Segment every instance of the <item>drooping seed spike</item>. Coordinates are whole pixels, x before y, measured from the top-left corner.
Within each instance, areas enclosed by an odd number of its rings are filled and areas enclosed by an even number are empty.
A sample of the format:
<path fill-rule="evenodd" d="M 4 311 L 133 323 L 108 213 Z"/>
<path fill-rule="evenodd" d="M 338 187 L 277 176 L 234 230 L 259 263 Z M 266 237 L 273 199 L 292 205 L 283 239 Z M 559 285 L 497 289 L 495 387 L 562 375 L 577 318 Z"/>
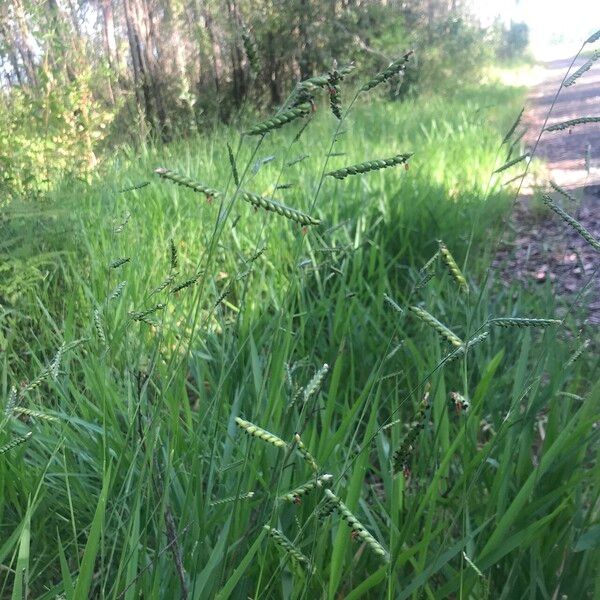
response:
<path fill-rule="evenodd" d="M 170 294 L 174 294 L 178 292 L 195 284 L 199 278 L 202 274 L 202 272 L 198 272 L 197 274 L 190 278 L 176 285 L 171 289 Z"/>
<path fill-rule="evenodd" d="M 163 303 L 159 303 L 149 308 L 142 311 L 130 311 L 129 316 L 132 320 L 137 321 L 141 321 L 146 322 L 145 319 L 152 314 L 156 313 L 157 311 L 164 310 L 167 306 Z"/>
<path fill-rule="evenodd" d="M 6 405 L 4 411 L 4 416 L 7 417 L 12 414 L 13 410 L 17 403 L 18 395 L 16 387 L 12 386 L 9 393 Z"/>
<path fill-rule="evenodd" d="M 329 370 L 329 366 L 326 362 L 315 374 L 306 386 L 304 390 L 303 397 L 304 403 L 308 402 L 313 395 L 318 391 L 326 375 Z"/>
<path fill-rule="evenodd" d="M 55 355 L 48 368 L 52 378 L 56 380 L 58 376 L 62 357 L 66 347 L 65 343 L 63 342 L 57 351 Z"/>
<path fill-rule="evenodd" d="M 514 317 L 516 318 L 493 318 L 489 320 L 490 324 L 502 327 L 516 327 L 521 328 L 525 327 L 544 328 L 555 326 L 560 324 L 562 320 L 556 319 L 526 318 Z"/>
<path fill-rule="evenodd" d="M 553 181 L 550 181 L 550 184 L 553 189 L 558 193 L 572 202 L 576 203 L 577 199 L 573 195 Z"/>
<path fill-rule="evenodd" d="M 493 174 L 497 174 L 502 172 L 523 161 L 529 158 L 530 154 L 528 151 L 520 156 L 511 160 L 510 160 L 500 167 L 493 172 Z"/>
<path fill-rule="evenodd" d="M 469 293 L 469 287 L 467 281 L 455 260 L 443 241 L 439 240 L 439 251 L 444 263 L 448 268 L 452 276 L 455 280 L 459 287 L 459 289 L 465 293 Z"/>
<path fill-rule="evenodd" d="M 246 131 L 244 135 L 263 135 L 275 129 L 277 129 L 299 118 L 311 114 L 312 108 L 310 103 L 304 103 L 297 106 L 287 109 L 272 117 L 255 125 Z"/>
<path fill-rule="evenodd" d="M 320 220 L 298 210 L 284 205 L 271 199 L 246 191 L 242 191 L 239 196 L 245 201 L 258 208 L 262 208 L 268 211 L 274 212 L 288 219 L 299 223 L 302 225 L 320 225 Z"/>
<path fill-rule="evenodd" d="M 52 421 L 56 421 L 60 420 L 56 417 L 36 410 L 18 406 L 13 408 L 13 413 L 32 418 L 36 418 L 41 420 Z"/>
<path fill-rule="evenodd" d="M 464 356 L 467 351 L 472 347 L 486 340 L 489 336 L 489 332 L 485 332 L 476 336 L 455 350 L 445 358 L 445 362 L 450 362 Z"/>
<path fill-rule="evenodd" d="M 235 417 L 235 423 L 249 435 L 262 440 L 278 448 L 287 449 L 287 444 L 282 439 L 275 435 L 248 421 L 244 420 L 239 417 Z"/>
<path fill-rule="evenodd" d="M 126 284 L 126 281 L 121 281 L 113 290 L 109 295 L 108 298 L 109 301 L 112 300 L 119 298 L 121 296 Z"/>
<path fill-rule="evenodd" d="M 330 176 L 340 180 L 352 175 L 357 175 L 367 173 L 371 171 L 379 170 L 407 163 L 408 159 L 414 154 L 411 153 L 404 154 L 399 154 L 393 157 L 373 160 L 349 166 L 326 173 L 326 176 Z"/>
<path fill-rule="evenodd" d="M 389 562 L 389 556 L 387 552 L 383 547 L 369 532 L 364 526 L 347 507 L 331 490 L 327 488 L 324 493 L 328 499 L 335 507 L 339 513 L 341 518 L 347 523 L 360 539 L 364 541 L 369 546 L 373 552 L 383 559 L 385 562 Z"/>
<path fill-rule="evenodd" d="M 412 306 L 408 309 L 415 314 L 418 318 L 431 327 L 440 335 L 456 347 L 460 347 L 463 343 L 461 339 L 432 315 L 422 308 L 416 306 Z"/>
<path fill-rule="evenodd" d="M 503 145 L 507 143 L 510 139 L 514 133 L 519 124 L 524 113 L 524 107 L 523 106 L 519 114 L 507 132 L 503 140 L 501 145 Z"/>
<path fill-rule="evenodd" d="M 548 195 L 544 195 L 543 198 L 545 204 L 571 226 L 574 230 L 578 232 L 581 237 L 586 240 L 595 251 L 600 252 L 600 241 L 580 223 L 556 204 L 553 201 Z"/>
<path fill-rule="evenodd" d="M 131 260 L 130 257 L 122 257 L 112 261 L 109 265 L 109 268 L 115 269 L 127 263 Z"/>
<path fill-rule="evenodd" d="M 234 181 L 237 188 L 240 184 L 239 176 L 234 155 L 231 147 L 229 143 L 227 143 L 228 155 Z"/>
<path fill-rule="evenodd" d="M 141 189 L 149 185 L 150 183 L 149 181 L 145 181 L 137 184 L 134 184 L 130 186 L 121 189 L 116 193 L 123 193 L 136 190 Z"/>
<path fill-rule="evenodd" d="M 384 294 L 383 299 L 384 297 L 385 302 L 391 306 L 391 308 L 400 314 L 404 314 L 404 311 L 392 297 L 387 294 Z"/>
<path fill-rule="evenodd" d="M 23 436 L 19 436 L 12 438 L 9 442 L 4 445 L 0 447 L 0 455 L 5 453 L 18 446 L 24 443 L 32 436 L 32 432 L 29 432 Z"/>
<path fill-rule="evenodd" d="M 161 177 L 182 186 L 203 194 L 208 198 L 213 198 L 218 196 L 222 193 L 217 190 L 209 187 L 186 176 L 165 168 L 159 167 L 154 172 Z"/>
<path fill-rule="evenodd" d="M 600 116 L 584 116 L 559 123 L 551 125 L 545 128 L 545 131 L 551 132 L 564 130 L 569 129 L 578 125 L 593 123 L 600 123 Z"/>
<path fill-rule="evenodd" d="M 591 58 L 574 73 L 567 78 L 564 83 L 562 87 L 569 87 L 576 83 L 579 78 L 593 66 L 594 62 L 600 58 L 600 49 L 596 49 L 592 54 Z"/>
<path fill-rule="evenodd" d="M 247 59 L 250 66 L 251 72 L 255 75 L 259 72 L 260 68 L 258 53 L 258 47 L 254 38 L 248 30 L 244 30 L 241 35 Z"/>
<path fill-rule="evenodd" d="M 230 503 L 235 502 L 239 500 L 245 500 L 254 498 L 255 492 L 251 491 L 244 494 L 237 496 L 233 496 L 216 500 L 211 502 L 210 505 L 212 507 Z"/>
<path fill-rule="evenodd" d="M 333 475 L 329 474 L 323 474 L 323 475 L 311 480 L 279 497 L 283 500 L 294 503 L 300 498 L 317 488 L 320 488 L 328 484 L 333 479 Z"/>
<path fill-rule="evenodd" d="M 280 531 L 265 524 L 263 527 L 278 546 L 298 563 L 307 567 L 310 572 L 313 568 L 309 559 L 293 545 L 293 543 Z"/>
<path fill-rule="evenodd" d="M 169 240 L 169 250 L 170 266 L 171 270 L 175 270 L 178 265 L 178 254 L 176 246 L 173 239 L 171 237 Z"/>
<path fill-rule="evenodd" d="M 388 67 L 362 86 L 361 92 L 366 92 L 372 89 L 378 85 L 388 80 L 405 69 L 409 59 L 414 52 L 411 50 L 397 60 L 391 63 Z"/>
<path fill-rule="evenodd" d="M 568 371 L 568 368 L 580 358 L 590 345 L 590 340 L 586 339 L 573 354 L 566 363 L 565 367 L 565 371 Z"/>
<path fill-rule="evenodd" d="M 585 44 L 591 44 L 600 39 L 600 29 L 593 34 L 586 40 Z"/>
<path fill-rule="evenodd" d="M 319 469 L 317 462 L 313 456 L 308 450 L 304 444 L 299 434 L 297 432 L 294 437 L 298 451 L 304 459 L 314 472 L 317 472 Z"/>
<path fill-rule="evenodd" d="M 107 340 L 102 321 L 102 317 L 99 309 L 95 309 L 93 314 L 94 326 L 99 339 L 104 347 L 107 347 Z"/>

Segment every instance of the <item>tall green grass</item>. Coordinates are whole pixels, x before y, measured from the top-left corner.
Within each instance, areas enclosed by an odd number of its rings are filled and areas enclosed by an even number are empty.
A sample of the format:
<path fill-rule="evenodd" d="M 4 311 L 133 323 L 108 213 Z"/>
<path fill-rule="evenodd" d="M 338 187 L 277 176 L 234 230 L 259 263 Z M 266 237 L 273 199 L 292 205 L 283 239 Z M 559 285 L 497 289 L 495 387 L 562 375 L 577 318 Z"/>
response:
<path fill-rule="evenodd" d="M 488 86 L 451 97 L 422 98 L 404 103 L 361 101 L 342 124 L 327 169 L 403 152 L 415 152 L 408 165 L 341 181 L 319 178 L 338 124 L 323 103 L 298 140 L 301 124 L 287 125 L 258 142 L 244 142 L 234 160 L 244 189 L 278 199 L 323 221 L 305 232 L 296 224 L 232 198 L 235 189 L 227 147 L 237 148 L 237 134 L 230 129 L 172 146 L 120 153 L 91 185 L 68 181 L 57 189 L 43 215 L 8 215 L 11 231 L 29 236 L 36 256 L 48 256 L 26 287 L 16 288 L 3 306 L 3 393 L 42 372 L 64 342 L 83 341 L 63 354 L 59 369 L 23 397 L 20 404 L 57 419 L 9 419 L 5 439 L 33 431 L 32 439 L 2 456 L 0 464 L 0 596 L 47 598 L 281 598 L 448 598 L 583 597 L 600 591 L 591 575 L 597 561 L 598 453 L 596 428 L 599 394 L 589 350 L 564 369 L 579 343 L 573 337 L 578 309 L 574 306 L 561 326 L 544 330 L 489 327 L 490 317 L 554 317 L 557 302 L 548 291 L 532 296 L 494 279 L 487 270 L 512 194 L 489 175 L 506 161 L 501 141 L 519 109 L 523 91 Z M 454 348 L 406 309 L 419 304 L 465 341 L 489 329 L 489 336 L 456 361 L 446 359 Z M 169 167 L 229 194 L 212 200 L 154 176 L 157 166 Z M 327 504 L 326 484 L 390 556 L 387 563 Z M 442 262 L 435 262 L 429 280 L 422 271 L 443 238 L 471 287 L 466 295 Z M 405 473 L 392 476 L 391 458 L 417 420 L 420 427 L 408 451 Z M 236 416 L 251 422 L 286 442 L 284 449 L 239 429 Z M 296 432 L 329 481 L 316 485 L 315 473 L 297 448 Z M 171 276 L 174 284 L 196 278 L 180 292 L 154 291 Z M 149 316 L 156 325 L 132 320 L 130 313 L 154 307 L 165 304 Z M 284 495 L 310 481 L 315 487 L 289 501 Z M 330 366 L 321 383 L 306 388 L 325 363 Z M 456 406 L 449 393 L 458 392 L 470 406 Z M 131 259 L 115 269 L 108 266 L 120 257 Z"/>

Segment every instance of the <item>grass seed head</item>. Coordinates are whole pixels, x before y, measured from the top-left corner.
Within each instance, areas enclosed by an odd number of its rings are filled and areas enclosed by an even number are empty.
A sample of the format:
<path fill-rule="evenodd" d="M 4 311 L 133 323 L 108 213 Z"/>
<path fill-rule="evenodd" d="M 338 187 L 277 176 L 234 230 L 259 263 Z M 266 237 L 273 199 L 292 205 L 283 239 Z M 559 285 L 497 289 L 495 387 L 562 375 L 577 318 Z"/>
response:
<path fill-rule="evenodd" d="M 408 309 L 415 314 L 419 319 L 431 327 L 440 335 L 454 346 L 459 347 L 463 345 L 462 340 L 447 327 L 425 310 L 416 306 L 412 306 Z"/>
<path fill-rule="evenodd" d="M 275 435 L 248 421 L 244 420 L 237 416 L 235 419 L 236 424 L 249 435 L 255 437 L 272 445 L 278 448 L 287 449 L 287 444 L 282 439 Z"/>
<path fill-rule="evenodd" d="M 385 69 L 362 86 L 361 92 L 366 92 L 370 90 L 394 76 L 398 74 L 404 70 L 413 52 L 412 49 L 400 58 L 393 62 Z"/>
<path fill-rule="evenodd" d="M 299 118 L 307 115 L 312 112 L 312 105 L 308 102 L 303 103 L 283 111 L 272 117 L 255 125 L 245 132 L 246 135 L 263 135 L 271 131 L 279 128 Z"/>
<path fill-rule="evenodd" d="M 364 162 L 346 167 L 326 173 L 327 176 L 330 176 L 340 180 L 352 175 L 357 175 L 396 166 L 401 164 L 405 164 L 412 155 L 412 153 L 406 153 L 404 154 L 399 154 L 393 157 L 373 160 Z"/>

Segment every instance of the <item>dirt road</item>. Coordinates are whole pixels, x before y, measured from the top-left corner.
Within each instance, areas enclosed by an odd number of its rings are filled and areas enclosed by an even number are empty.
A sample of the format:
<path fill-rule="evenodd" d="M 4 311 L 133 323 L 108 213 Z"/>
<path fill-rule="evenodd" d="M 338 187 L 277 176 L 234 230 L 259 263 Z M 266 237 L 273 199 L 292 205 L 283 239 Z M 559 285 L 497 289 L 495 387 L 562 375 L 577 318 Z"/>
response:
<path fill-rule="evenodd" d="M 530 288 L 550 283 L 555 295 L 559 295 L 566 305 L 572 302 L 581 289 L 586 290 L 577 303 L 582 309 L 582 325 L 595 329 L 597 335 L 600 322 L 600 254 L 594 251 L 575 231 L 551 211 L 532 200 L 532 192 L 536 185 L 547 191 L 573 216 L 600 239 L 600 124 L 588 124 L 575 127 L 570 131 L 544 132 L 536 151 L 536 156 L 546 161 L 548 172 L 531 186 L 518 202 L 512 217 L 511 229 L 516 232 L 498 256 L 503 279 L 517 277 L 525 287 Z M 583 116 L 600 116 L 600 60 L 572 86 L 562 89 L 549 118 L 548 125 Z M 570 59 L 545 63 L 543 80 L 531 89 L 523 122 L 529 128 L 524 139 L 528 149 L 532 150 L 561 81 L 570 63 Z M 551 190 L 548 181 L 554 181 L 575 197 L 576 201 L 567 200 Z M 579 59 L 574 69 L 585 63 L 585 59 Z"/>

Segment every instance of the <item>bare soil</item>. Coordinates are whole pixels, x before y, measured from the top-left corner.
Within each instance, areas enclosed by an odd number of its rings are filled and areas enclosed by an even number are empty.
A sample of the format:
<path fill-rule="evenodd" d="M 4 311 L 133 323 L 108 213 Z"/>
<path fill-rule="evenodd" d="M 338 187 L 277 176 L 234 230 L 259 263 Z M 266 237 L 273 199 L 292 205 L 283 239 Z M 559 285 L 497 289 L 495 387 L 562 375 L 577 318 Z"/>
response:
<path fill-rule="evenodd" d="M 568 305 L 583 288 L 578 304 L 583 310 L 584 324 L 597 330 L 600 323 L 600 255 L 576 232 L 554 213 L 534 198 L 536 190 L 548 192 L 595 237 L 600 238 L 600 123 L 575 126 L 571 131 L 544 132 L 534 155 L 545 161 L 547 170 L 538 181 L 528 181 L 517 203 L 509 224 L 509 232 L 496 258 L 495 264 L 503 281 L 507 283 L 516 279 L 528 289 L 549 282 L 554 292 Z M 596 64 L 572 86 L 562 89 L 548 120 L 548 125 L 579 117 L 600 115 L 600 62 Z M 544 79 L 531 89 L 523 121 L 527 129 L 524 141 L 529 150 L 533 149 L 561 81 L 570 63 L 570 59 L 544 63 Z M 575 202 L 562 198 L 548 186 L 551 180 L 567 190 L 576 198 Z M 576 62 L 575 69 L 587 61 L 581 59 Z"/>

